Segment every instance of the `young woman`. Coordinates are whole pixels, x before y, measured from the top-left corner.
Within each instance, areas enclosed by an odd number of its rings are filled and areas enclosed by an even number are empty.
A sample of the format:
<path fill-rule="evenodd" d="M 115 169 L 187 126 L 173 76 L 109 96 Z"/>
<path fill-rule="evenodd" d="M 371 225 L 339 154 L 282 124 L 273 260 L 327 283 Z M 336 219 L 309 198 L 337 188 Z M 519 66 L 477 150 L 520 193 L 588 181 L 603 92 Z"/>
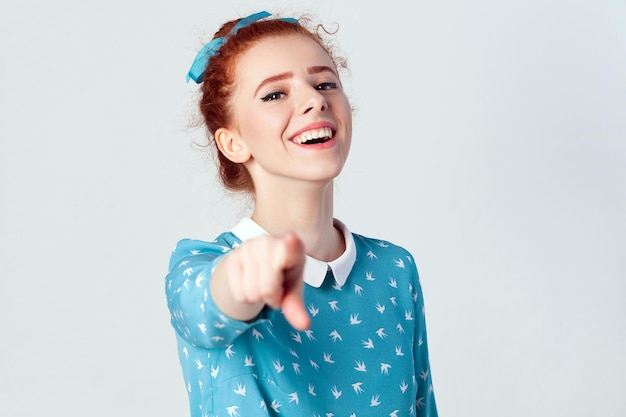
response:
<path fill-rule="evenodd" d="M 430 374 L 422 294 L 413 257 L 406 250 L 388 242 L 351 233 L 343 223 L 333 217 L 333 181 L 343 168 L 351 146 L 351 107 L 338 76 L 339 63 L 317 31 L 306 29 L 304 20 L 274 18 L 263 12 L 226 24 L 200 52 L 188 76 L 202 85 L 200 107 L 212 142 L 217 148 L 221 180 L 229 190 L 248 192 L 254 202 L 253 214 L 211 242 L 183 239 L 174 248 L 166 281 L 167 298 L 193 417 L 218 416 L 437 416 Z"/>

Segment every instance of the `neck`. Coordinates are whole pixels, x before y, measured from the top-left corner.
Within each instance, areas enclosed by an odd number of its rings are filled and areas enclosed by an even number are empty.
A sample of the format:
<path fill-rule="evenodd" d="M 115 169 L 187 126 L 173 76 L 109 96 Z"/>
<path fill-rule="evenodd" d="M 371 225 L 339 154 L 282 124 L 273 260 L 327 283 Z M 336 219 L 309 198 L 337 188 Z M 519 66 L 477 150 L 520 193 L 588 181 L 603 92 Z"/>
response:
<path fill-rule="evenodd" d="M 255 208 L 251 218 L 272 235 L 280 235 L 290 232 L 294 232 L 303 241 L 306 254 L 322 261 L 332 261 L 341 255 L 345 249 L 345 243 L 342 235 L 333 225 L 333 182 L 331 181 L 322 186 L 312 186 L 296 189 L 285 187 L 277 187 L 271 190 L 266 189 L 256 191 Z"/>

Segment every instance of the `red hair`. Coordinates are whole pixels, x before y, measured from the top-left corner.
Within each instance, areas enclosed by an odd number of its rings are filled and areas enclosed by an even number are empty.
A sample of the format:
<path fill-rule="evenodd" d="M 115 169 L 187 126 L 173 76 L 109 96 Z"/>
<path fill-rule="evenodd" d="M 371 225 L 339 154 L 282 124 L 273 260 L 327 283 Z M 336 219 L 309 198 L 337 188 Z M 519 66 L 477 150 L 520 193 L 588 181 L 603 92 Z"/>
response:
<path fill-rule="evenodd" d="M 344 59 L 335 56 L 328 42 L 323 39 L 319 31 L 329 34 L 320 24 L 315 32 L 308 29 L 303 25 L 309 22 L 305 19 L 299 19 L 297 24 L 278 19 L 261 20 L 240 29 L 235 35 L 228 36 L 233 27 L 241 19 L 237 19 L 226 23 L 215 33 L 214 38 L 227 36 L 226 42 L 222 45 L 217 55 L 211 57 L 204 73 L 199 104 L 199 108 L 206 126 L 210 142 L 217 152 L 219 176 L 222 183 L 228 190 L 237 192 L 241 191 L 253 193 L 254 187 L 251 176 L 243 164 L 235 163 L 226 158 L 217 148 L 214 138 L 215 131 L 221 127 L 231 127 L 233 119 L 231 100 L 234 90 L 236 67 L 240 55 L 260 41 L 268 37 L 298 34 L 308 37 L 318 43 L 329 55 L 337 68 L 345 68 L 346 64 Z"/>

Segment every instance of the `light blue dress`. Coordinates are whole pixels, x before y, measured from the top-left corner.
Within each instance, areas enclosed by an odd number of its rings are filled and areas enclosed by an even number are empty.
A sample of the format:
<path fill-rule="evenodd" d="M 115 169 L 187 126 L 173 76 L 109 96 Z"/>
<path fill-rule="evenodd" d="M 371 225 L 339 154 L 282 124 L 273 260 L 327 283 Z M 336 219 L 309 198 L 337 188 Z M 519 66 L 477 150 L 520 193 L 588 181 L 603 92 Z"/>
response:
<path fill-rule="evenodd" d="M 192 417 L 234 417 L 267 416 L 328 417 L 402 416 L 437 417 L 430 372 L 422 292 L 413 258 L 405 249 L 385 241 L 375 240 L 351 233 L 340 221 L 334 221 L 346 237 L 346 252 L 335 261 L 327 263 L 308 257 L 305 266 L 305 303 L 311 317 L 311 328 L 306 331 L 298 331 L 289 325 L 280 311 L 266 308 L 255 321 L 249 323 L 229 319 L 217 308 L 208 287 L 212 270 L 223 256 L 242 242 L 266 232 L 250 219 L 244 219 L 232 231 L 222 234 L 212 243 L 187 239 L 179 242 L 173 252 L 166 281 L 167 300 L 178 343 L 179 357 L 189 398 Z"/>

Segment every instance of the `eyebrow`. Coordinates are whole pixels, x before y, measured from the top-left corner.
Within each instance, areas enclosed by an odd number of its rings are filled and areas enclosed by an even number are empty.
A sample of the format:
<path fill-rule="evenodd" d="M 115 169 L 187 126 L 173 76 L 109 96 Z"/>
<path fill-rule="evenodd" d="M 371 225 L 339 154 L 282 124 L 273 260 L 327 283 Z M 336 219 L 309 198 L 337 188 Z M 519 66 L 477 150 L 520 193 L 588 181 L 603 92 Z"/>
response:
<path fill-rule="evenodd" d="M 273 82 L 288 79 L 293 76 L 293 72 L 289 71 L 271 76 L 263 80 L 257 87 L 254 94 L 256 96 L 260 89 L 266 85 Z M 323 65 L 319 66 L 314 66 L 307 68 L 307 74 L 318 74 L 324 72 L 330 72 L 337 77 L 336 71 L 328 66 Z"/>

